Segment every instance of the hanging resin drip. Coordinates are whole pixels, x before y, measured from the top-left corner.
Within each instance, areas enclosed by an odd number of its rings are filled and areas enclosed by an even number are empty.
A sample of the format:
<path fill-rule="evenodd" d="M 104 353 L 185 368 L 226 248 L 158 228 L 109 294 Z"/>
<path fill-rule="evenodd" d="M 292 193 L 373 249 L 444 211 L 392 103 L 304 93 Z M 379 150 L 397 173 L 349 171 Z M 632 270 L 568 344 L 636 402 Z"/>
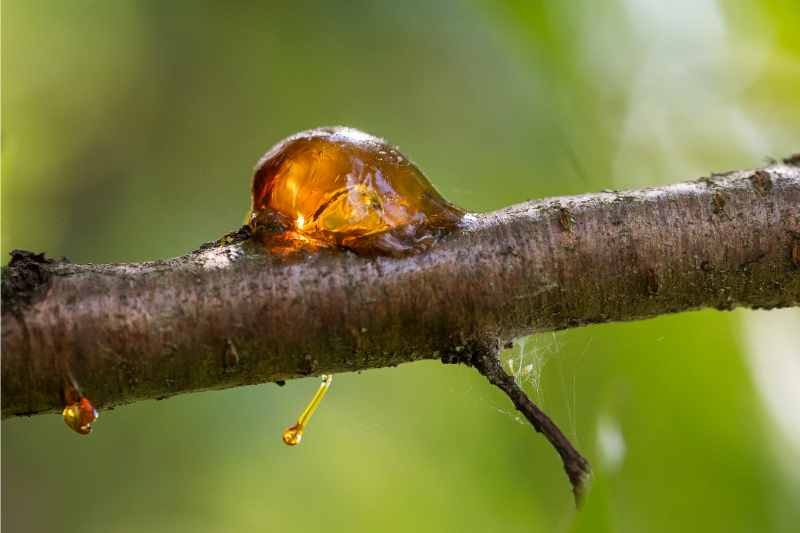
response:
<path fill-rule="evenodd" d="M 295 424 L 284 430 L 282 437 L 284 443 L 291 446 L 295 446 L 301 443 L 303 432 L 309 420 L 317 408 L 331 384 L 332 380 L 332 375 L 321 375 L 322 381 L 317 391 L 312 399 L 300 416 Z"/>
<path fill-rule="evenodd" d="M 79 434 L 86 435 L 92 432 L 92 428 L 91 424 L 100 416 L 97 411 L 86 397 L 81 396 L 79 400 L 66 406 L 62 412 L 63 419 L 67 426 Z"/>

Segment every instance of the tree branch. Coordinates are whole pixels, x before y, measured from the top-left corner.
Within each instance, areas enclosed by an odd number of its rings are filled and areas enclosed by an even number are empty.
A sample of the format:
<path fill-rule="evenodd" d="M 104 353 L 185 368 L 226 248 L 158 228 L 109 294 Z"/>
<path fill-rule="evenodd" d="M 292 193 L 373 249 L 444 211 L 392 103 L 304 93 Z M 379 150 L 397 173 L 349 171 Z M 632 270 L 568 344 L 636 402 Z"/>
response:
<path fill-rule="evenodd" d="M 519 412 L 525 416 L 537 432 L 542 433 L 548 440 L 561 457 L 563 465 L 571 484 L 576 503 L 580 503 L 585 487 L 585 483 L 590 475 L 590 469 L 588 461 L 580 454 L 552 420 L 531 401 L 520 386 L 516 382 L 514 378 L 505 372 L 497 356 L 496 350 L 489 350 L 475 354 L 470 362 L 489 382 L 499 388 L 507 395 Z"/>
<path fill-rule="evenodd" d="M 365 258 L 346 251 L 328 250 L 289 259 L 263 253 L 241 233 L 176 259 L 134 264 L 76 265 L 18 251 L 3 272 L 2 352 L 2 417 L 61 410 L 64 379 L 70 372 L 98 408 L 195 391 L 277 381 L 304 376 L 390 366 L 425 358 L 474 360 L 473 346 L 511 339 L 525 334 L 603 322 L 639 319 L 706 306 L 726 310 L 739 306 L 766 308 L 793 306 L 800 304 L 800 169 L 797 156 L 757 171 L 740 171 L 661 188 L 557 198 L 529 202 L 477 217 L 468 229 L 452 234 L 425 253 L 407 258 Z"/>

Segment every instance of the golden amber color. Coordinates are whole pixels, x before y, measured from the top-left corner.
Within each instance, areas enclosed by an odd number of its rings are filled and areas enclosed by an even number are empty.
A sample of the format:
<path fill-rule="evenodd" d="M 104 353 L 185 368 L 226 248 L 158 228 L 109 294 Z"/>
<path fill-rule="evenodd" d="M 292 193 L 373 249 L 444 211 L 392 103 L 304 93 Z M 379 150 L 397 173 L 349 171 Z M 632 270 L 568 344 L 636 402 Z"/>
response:
<path fill-rule="evenodd" d="M 352 128 L 336 127 L 309 130 L 290 137 L 273 147 L 258 163 L 253 179 L 250 226 L 272 250 L 340 246 L 365 254 L 404 255 L 426 249 L 443 233 L 457 226 L 464 216 L 464 211 L 446 201 L 434 188 L 420 170 L 395 148 L 381 139 Z"/>
<path fill-rule="evenodd" d="M 89 434 L 92 430 L 91 423 L 98 418 L 99 414 L 88 399 L 82 396 L 79 401 L 70 404 L 65 407 L 62 413 L 63 418 L 67 426 L 76 432 L 83 435 Z"/>
<path fill-rule="evenodd" d="M 282 435 L 282 439 L 284 443 L 290 446 L 295 446 L 299 444 L 302 440 L 303 428 L 296 424 L 291 426 L 285 430 Z"/>
<path fill-rule="evenodd" d="M 325 395 L 332 382 L 332 375 L 322 375 L 321 378 L 322 381 L 314 396 L 302 413 L 295 424 L 285 429 L 282 435 L 282 439 L 285 444 L 292 446 L 298 445 L 302 439 L 303 432 L 308 422 Z"/>

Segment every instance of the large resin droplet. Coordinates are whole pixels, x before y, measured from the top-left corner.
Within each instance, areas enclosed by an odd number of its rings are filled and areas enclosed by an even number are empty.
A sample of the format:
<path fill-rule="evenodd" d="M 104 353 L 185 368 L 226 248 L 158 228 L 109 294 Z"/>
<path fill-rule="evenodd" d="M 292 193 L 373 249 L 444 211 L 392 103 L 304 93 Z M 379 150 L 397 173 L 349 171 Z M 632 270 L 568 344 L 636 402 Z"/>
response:
<path fill-rule="evenodd" d="M 67 426 L 76 432 L 83 435 L 89 434 L 92 430 L 91 424 L 100 416 L 89 400 L 85 397 L 81 397 L 79 401 L 70 404 L 65 407 L 62 413 L 63 418 Z"/>
<path fill-rule="evenodd" d="M 253 179 L 250 224 L 255 233 L 269 246 L 275 249 L 309 246 L 342 246 L 360 253 L 373 254 L 403 255 L 426 249 L 442 234 L 458 225 L 465 212 L 446 201 L 419 170 L 395 148 L 379 138 L 351 128 L 336 127 L 310 130 L 292 136 L 273 147 L 259 162 Z"/>

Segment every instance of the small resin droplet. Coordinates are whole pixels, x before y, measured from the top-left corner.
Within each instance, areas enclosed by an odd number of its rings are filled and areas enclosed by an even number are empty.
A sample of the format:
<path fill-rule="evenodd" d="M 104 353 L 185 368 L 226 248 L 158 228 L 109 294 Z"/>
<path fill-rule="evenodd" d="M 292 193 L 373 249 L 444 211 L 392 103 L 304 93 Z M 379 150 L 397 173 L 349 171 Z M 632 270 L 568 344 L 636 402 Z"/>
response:
<path fill-rule="evenodd" d="M 291 426 L 285 430 L 282 435 L 282 439 L 284 443 L 291 446 L 295 446 L 299 444 L 302 440 L 303 428 L 296 424 Z"/>
<path fill-rule="evenodd" d="M 79 401 L 70 404 L 65 407 L 62 413 L 63 418 L 67 426 L 76 432 L 83 435 L 89 434 L 92 430 L 91 423 L 96 420 L 99 416 L 97 411 L 86 397 L 81 397 Z"/>
<path fill-rule="evenodd" d="M 459 225 L 466 213 L 442 197 L 418 168 L 397 150 L 381 139 L 352 128 L 337 127 L 310 130 L 292 136 L 273 147 L 258 163 L 253 179 L 250 221 L 251 229 L 274 251 L 289 250 L 305 247 L 340 246 L 365 254 L 404 255 L 426 249 L 441 235 Z"/>
<path fill-rule="evenodd" d="M 292 446 L 296 446 L 301 442 L 304 429 L 330 386 L 332 381 L 332 375 L 321 375 L 322 382 L 314 396 L 298 419 L 295 424 L 285 429 L 282 435 L 282 439 L 285 444 Z"/>

